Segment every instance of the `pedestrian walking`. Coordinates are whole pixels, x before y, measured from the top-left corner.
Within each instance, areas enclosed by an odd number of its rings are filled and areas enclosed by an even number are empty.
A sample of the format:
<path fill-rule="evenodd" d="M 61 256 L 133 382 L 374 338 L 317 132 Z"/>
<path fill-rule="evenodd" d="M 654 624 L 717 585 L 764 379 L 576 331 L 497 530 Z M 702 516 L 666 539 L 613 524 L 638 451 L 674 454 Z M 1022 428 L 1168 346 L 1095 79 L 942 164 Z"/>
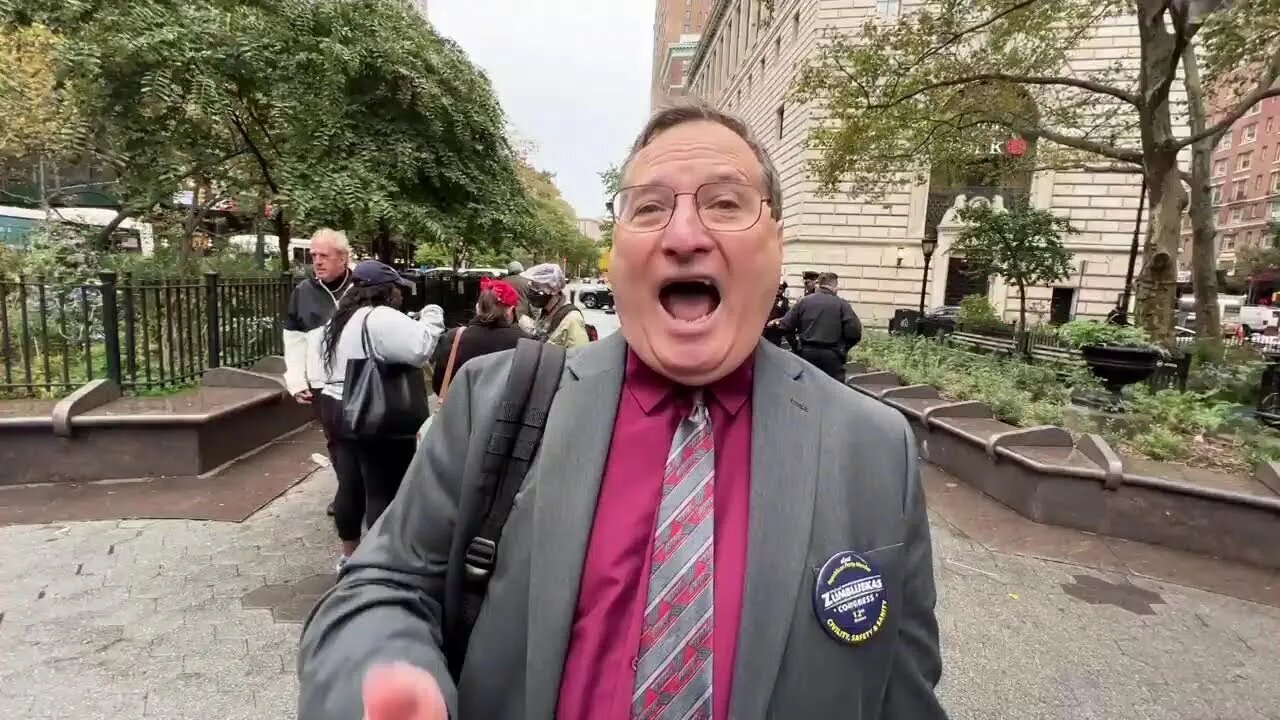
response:
<path fill-rule="evenodd" d="M 333 412 L 325 413 L 322 400 L 317 399 L 327 377 L 320 355 L 323 328 L 332 316 L 341 299 L 351 287 L 350 246 L 345 233 L 326 228 L 318 231 L 311 237 L 310 248 L 314 275 L 299 283 L 291 293 L 288 312 L 284 321 L 283 343 L 286 368 L 284 379 L 288 392 L 299 404 L 312 405 L 323 431 L 330 462 L 337 474 L 357 477 L 359 472 L 357 467 L 338 467 L 345 459 L 336 449 L 338 435 L 334 426 L 324 421 L 326 417 L 338 417 Z M 327 509 L 329 515 L 334 515 L 334 505 L 331 501 Z"/>
<path fill-rule="evenodd" d="M 945 720 L 934 690 L 941 673 L 929 526 L 911 429 L 900 413 L 853 391 L 761 338 L 782 259 L 782 191 L 772 162 L 741 121 L 707 106 L 683 105 L 661 110 L 648 122 L 623 166 L 623 180 L 610 205 L 615 221 L 610 275 L 621 321 L 620 331 L 573 353 L 530 344 L 470 361 L 453 381 L 444 409 L 427 434 L 402 491 L 311 616 L 302 634 L 298 663 L 300 720 L 625 720 L 847 718 L 866 720 Z M 484 481 L 497 462 L 514 482 L 493 495 Z M 488 514 L 493 498 L 501 498 L 504 515 Z"/>
<path fill-rule="evenodd" d="M 522 275 L 528 283 L 530 304 L 537 313 L 534 333 L 537 339 L 570 349 L 587 345 L 591 339 L 582 311 L 565 297 L 564 290 L 566 283 L 565 275 L 559 265 L 547 263 L 534 266 Z"/>
<path fill-rule="evenodd" d="M 529 296 L 528 281 L 520 274 L 524 272 L 524 265 L 518 261 L 513 260 L 506 265 L 506 275 L 503 279 L 515 289 L 519 298 L 515 311 L 515 315 L 518 323 L 524 318 L 532 319 L 531 314 L 531 308 L 529 304 Z"/>
<path fill-rule="evenodd" d="M 403 291 L 413 287 L 392 268 L 373 259 L 360 262 L 352 273 L 353 286 L 343 297 L 323 334 L 322 357 L 328 378 L 321 393 L 328 425 L 342 429 L 344 382 L 348 360 L 366 358 L 420 368 L 426 365 L 443 331 L 443 310 L 435 304 L 424 307 L 418 321 L 399 311 Z M 356 438 L 341 436 L 336 449 L 343 462 L 334 462 L 339 487 L 334 508 L 335 525 L 342 547 L 338 563 L 339 572 L 361 540 L 362 526 L 372 527 L 396 493 L 415 451 L 415 436 L 400 437 Z M 359 470 L 355 473 L 345 473 L 351 466 Z"/>
<path fill-rule="evenodd" d="M 782 319 L 773 323 L 781 332 L 797 334 L 799 344 L 798 355 L 841 383 L 845 380 L 845 365 L 849 351 L 860 341 L 862 333 L 861 323 L 849 302 L 838 295 L 838 275 L 825 271 L 818 276 L 817 289 L 813 294 L 801 298 Z"/>
<path fill-rule="evenodd" d="M 520 339 L 530 337 L 516 323 L 516 311 L 519 301 L 518 293 L 512 285 L 506 281 L 484 278 L 481 282 L 481 291 L 475 309 L 475 315 L 467 326 L 449 330 L 437 344 L 432 359 L 432 375 L 433 391 L 443 399 L 445 387 L 462 367 L 473 358 L 515 348 Z"/>

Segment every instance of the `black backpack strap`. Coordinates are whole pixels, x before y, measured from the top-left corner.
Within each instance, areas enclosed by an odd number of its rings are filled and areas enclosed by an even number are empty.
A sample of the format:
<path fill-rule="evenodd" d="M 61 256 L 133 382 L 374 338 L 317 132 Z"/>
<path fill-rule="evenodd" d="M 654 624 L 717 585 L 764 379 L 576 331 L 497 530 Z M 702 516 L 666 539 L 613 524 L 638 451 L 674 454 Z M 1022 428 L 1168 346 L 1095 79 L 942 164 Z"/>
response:
<path fill-rule="evenodd" d="M 486 579 L 492 570 L 503 528 L 513 508 L 515 498 L 534 459 L 544 431 L 551 404 L 560 382 L 564 364 L 565 354 L 562 348 L 549 344 L 539 344 L 540 356 L 519 425 L 513 437 L 502 436 L 504 445 L 503 470 L 495 487 L 491 505 L 478 534 L 470 543 L 467 553 L 468 575 L 475 579 Z M 522 344 L 534 342 L 522 340 Z"/>
<path fill-rule="evenodd" d="M 559 346 L 522 339 L 517 346 L 504 397 L 487 444 L 481 471 L 486 483 L 487 508 L 478 532 L 470 539 L 465 554 L 465 584 L 462 612 L 462 650 L 481 608 L 495 564 L 502 533 L 519 491 L 538 450 L 552 403 L 560 382 L 566 354 Z"/>

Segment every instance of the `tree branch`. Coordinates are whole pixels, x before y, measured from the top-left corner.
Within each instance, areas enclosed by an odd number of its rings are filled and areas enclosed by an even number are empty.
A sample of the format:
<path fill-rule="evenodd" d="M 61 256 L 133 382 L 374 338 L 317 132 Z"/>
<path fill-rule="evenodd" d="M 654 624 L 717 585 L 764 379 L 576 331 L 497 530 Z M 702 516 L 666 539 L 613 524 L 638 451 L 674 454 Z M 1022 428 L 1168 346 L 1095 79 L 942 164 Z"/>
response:
<path fill-rule="evenodd" d="M 1042 128 L 1025 128 L 1013 126 L 1013 129 L 1028 138 L 1041 138 L 1057 144 L 1115 160 L 1120 162 L 1141 164 L 1144 160 L 1142 151 L 1116 147 Z"/>
<path fill-rule="evenodd" d="M 1181 140 L 1171 140 L 1167 145 L 1167 149 L 1180 149 L 1204 139 L 1216 136 L 1226 131 L 1254 105 L 1269 97 L 1280 96 L 1280 86 L 1276 85 L 1277 78 L 1280 77 L 1280 46 L 1277 46 L 1253 92 L 1240 101 L 1214 124 Z"/>
<path fill-rule="evenodd" d="M 1013 84 L 1074 87 L 1117 98 L 1138 108 L 1139 99 L 1136 95 L 1112 86 L 1090 80 L 1070 77 L 1042 76 L 1027 76 L 1002 73 L 979 73 L 926 84 L 890 102 L 878 104 L 869 104 L 868 109 L 875 110 L 886 109 L 910 100 L 919 95 L 932 90 L 986 82 L 1005 82 Z"/>
<path fill-rule="evenodd" d="M 1023 0 L 976 24 L 956 33 L 937 45 L 927 50 L 910 63 L 909 67 L 914 67 L 924 60 L 940 52 L 966 36 L 982 30 L 1009 15 L 1017 11 L 1035 4 L 1042 0 Z"/>
<path fill-rule="evenodd" d="M 279 187 L 275 182 L 270 171 L 269 163 L 250 135 L 239 117 L 232 113 L 230 119 L 247 145 L 249 151 L 255 158 L 265 181 L 273 194 L 279 194 Z"/>

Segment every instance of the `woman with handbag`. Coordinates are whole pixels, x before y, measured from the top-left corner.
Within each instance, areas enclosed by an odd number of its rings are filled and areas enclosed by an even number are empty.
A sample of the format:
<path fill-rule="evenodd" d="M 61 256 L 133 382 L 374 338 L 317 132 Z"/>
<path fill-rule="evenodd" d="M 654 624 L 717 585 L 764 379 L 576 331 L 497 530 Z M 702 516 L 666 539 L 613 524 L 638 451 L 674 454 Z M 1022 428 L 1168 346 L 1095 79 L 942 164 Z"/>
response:
<path fill-rule="evenodd" d="M 339 448 L 354 457 L 362 473 L 358 479 L 339 476 L 334 511 L 335 525 L 343 548 L 338 563 L 339 572 L 359 543 L 364 525 L 370 528 L 394 498 L 415 451 L 414 433 L 427 416 L 427 390 L 422 368 L 426 365 L 443 331 L 443 310 L 434 304 L 424 308 L 418 321 L 399 311 L 403 291 L 414 287 L 390 267 L 376 260 L 361 261 L 352 272 L 353 286 L 342 298 L 323 334 L 322 355 L 329 377 L 321 395 L 323 412 L 338 413 L 337 421 L 344 432 Z"/>
<path fill-rule="evenodd" d="M 481 279 L 481 291 L 475 307 L 476 314 L 468 325 L 448 331 L 437 345 L 432 362 L 432 377 L 433 389 L 443 402 L 449 384 L 460 368 L 471 358 L 515 348 L 520 339 L 530 337 L 516 323 L 515 313 L 520 301 L 518 291 L 509 282 L 487 278 Z"/>

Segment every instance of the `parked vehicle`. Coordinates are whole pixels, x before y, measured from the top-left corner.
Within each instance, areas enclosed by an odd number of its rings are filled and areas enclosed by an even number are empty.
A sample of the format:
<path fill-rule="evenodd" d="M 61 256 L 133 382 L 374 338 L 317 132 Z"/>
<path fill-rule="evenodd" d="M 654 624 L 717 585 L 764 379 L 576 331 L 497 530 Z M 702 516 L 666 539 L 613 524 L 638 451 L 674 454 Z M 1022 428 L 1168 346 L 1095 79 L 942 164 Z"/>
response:
<path fill-rule="evenodd" d="M 594 309 L 614 306 L 614 300 L 611 288 L 607 285 L 599 285 L 601 286 L 582 287 L 578 292 L 578 300 L 585 307 L 589 309 Z"/>

